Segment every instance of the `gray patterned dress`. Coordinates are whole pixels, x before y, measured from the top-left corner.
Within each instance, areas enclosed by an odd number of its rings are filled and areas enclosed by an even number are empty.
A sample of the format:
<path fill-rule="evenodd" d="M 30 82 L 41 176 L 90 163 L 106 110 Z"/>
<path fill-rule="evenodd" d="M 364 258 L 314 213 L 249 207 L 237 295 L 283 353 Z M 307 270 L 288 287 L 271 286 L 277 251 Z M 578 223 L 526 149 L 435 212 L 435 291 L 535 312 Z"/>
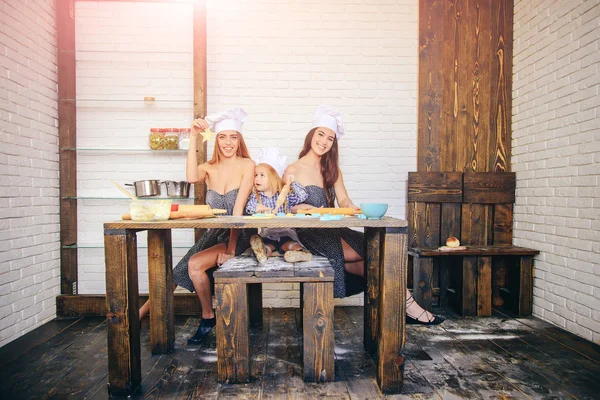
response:
<path fill-rule="evenodd" d="M 188 272 L 188 262 L 191 256 L 203 250 L 205 250 L 221 243 L 228 245 L 230 234 L 230 229 L 218 229 L 208 229 L 202 236 L 190 249 L 173 270 L 173 279 L 174 283 L 193 292 L 194 288 Z M 234 189 L 222 195 L 213 190 L 208 190 L 206 194 L 206 203 L 213 208 L 227 209 L 227 215 L 232 215 L 233 210 L 239 189 Z M 244 252 L 250 245 L 249 240 L 252 234 L 256 233 L 256 229 L 243 229 L 239 231 L 235 252 L 236 256 Z"/>
<path fill-rule="evenodd" d="M 334 297 L 341 298 L 359 293 L 365 289 L 365 279 L 360 277 L 346 272 L 344 266 L 344 257 L 341 239 L 345 241 L 364 259 L 365 255 L 364 242 L 364 234 L 347 228 L 328 228 L 322 229 L 306 228 L 296 230 L 302 244 L 312 253 L 328 258 L 334 270 Z M 310 185 L 305 187 L 309 197 L 303 202 L 316 207 L 327 207 L 326 195 L 324 189 L 315 185 Z"/>

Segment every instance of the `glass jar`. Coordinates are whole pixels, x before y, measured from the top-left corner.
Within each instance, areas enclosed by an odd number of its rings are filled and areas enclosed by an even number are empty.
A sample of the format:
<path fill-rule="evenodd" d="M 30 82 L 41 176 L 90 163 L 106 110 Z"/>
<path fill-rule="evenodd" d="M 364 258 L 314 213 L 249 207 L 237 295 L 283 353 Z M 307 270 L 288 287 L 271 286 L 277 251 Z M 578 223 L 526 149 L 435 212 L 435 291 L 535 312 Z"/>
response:
<path fill-rule="evenodd" d="M 164 142 L 164 148 L 167 150 L 175 150 L 179 149 L 179 128 L 168 128 L 165 133 Z"/>
<path fill-rule="evenodd" d="M 190 138 L 191 128 L 182 128 L 180 129 L 179 138 L 179 148 L 182 149 L 189 149 L 190 143 Z"/>
<path fill-rule="evenodd" d="M 160 150 L 164 149 L 164 143 L 165 133 L 163 129 L 159 128 L 151 128 L 150 130 L 149 141 L 149 145 L 152 150 Z"/>

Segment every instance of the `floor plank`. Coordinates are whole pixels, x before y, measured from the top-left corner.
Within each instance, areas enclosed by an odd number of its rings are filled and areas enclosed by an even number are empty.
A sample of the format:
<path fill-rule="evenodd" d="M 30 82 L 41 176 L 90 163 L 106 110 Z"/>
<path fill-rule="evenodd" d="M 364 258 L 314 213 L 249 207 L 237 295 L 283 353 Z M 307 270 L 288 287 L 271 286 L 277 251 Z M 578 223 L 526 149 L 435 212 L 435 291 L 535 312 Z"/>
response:
<path fill-rule="evenodd" d="M 362 307 L 337 307 L 334 312 L 335 330 L 335 383 L 311 384 L 303 382 L 302 353 L 302 333 L 299 323 L 299 311 L 292 309 L 265 309 L 263 327 L 250 330 L 252 380 L 246 385 L 218 384 L 214 331 L 201 347 L 187 346 L 186 341 L 195 331 L 199 320 L 194 317 L 177 317 L 175 322 L 176 352 L 164 355 L 151 355 L 148 320 L 143 321 L 141 326 L 142 388 L 131 398 L 206 399 L 276 399 L 283 398 L 306 399 L 482 399 L 499 398 L 532 399 L 595 398 L 600 391 L 600 347 L 534 318 L 519 318 L 496 311 L 490 318 L 462 318 L 449 311 L 443 312 L 448 321 L 434 327 L 408 325 L 405 349 L 405 384 L 401 394 L 384 396 L 377 389 L 374 362 L 366 353 L 362 343 L 363 311 Z M 106 325 L 102 318 L 89 317 L 77 320 L 58 320 L 40 328 L 37 338 L 34 331 L 25 339 L 16 341 L 0 349 L 5 358 L 1 373 L 2 398 L 20 399 L 31 398 L 60 399 L 67 398 L 108 399 L 107 385 Z"/>

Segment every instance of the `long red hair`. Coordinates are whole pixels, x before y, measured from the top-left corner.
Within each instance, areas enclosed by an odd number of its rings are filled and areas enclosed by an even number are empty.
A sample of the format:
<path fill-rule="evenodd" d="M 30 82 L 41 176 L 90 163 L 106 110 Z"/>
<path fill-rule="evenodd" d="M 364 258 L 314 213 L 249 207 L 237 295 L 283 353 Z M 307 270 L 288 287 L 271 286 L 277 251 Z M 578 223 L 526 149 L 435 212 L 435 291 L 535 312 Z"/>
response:
<path fill-rule="evenodd" d="M 241 133 L 237 131 L 238 135 L 238 148 L 236 152 L 236 156 L 244 158 L 251 158 L 243 137 Z M 222 157 L 224 157 L 218 144 L 216 138 L 212 158 L 207 162 L 210 164 L 220 163 Z"/>
<path fill-rule="evenodd" d="M 320 162 L 320 171 L 322 176 L 326 197 L 328 207 L 335 207 L 335 194 L 334 185 L 339 177 L 339 167 L 338 144 L 337 137 L 334 136 L 334 140 L 329 151 L 322 156 Z M 318 128 L 312 128 L 305 137 L 303 148 L 299 155 L 300 158 L 307 154 L 311 149 L 311 143 L 315 133 Z"/>

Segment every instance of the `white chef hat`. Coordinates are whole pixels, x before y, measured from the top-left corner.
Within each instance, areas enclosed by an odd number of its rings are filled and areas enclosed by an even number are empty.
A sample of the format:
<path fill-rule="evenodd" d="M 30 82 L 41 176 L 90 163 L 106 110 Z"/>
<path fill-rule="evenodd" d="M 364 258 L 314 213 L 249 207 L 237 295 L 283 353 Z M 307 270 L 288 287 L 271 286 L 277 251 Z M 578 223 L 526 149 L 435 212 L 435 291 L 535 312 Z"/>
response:
<path fill-rule="evenodd" d="M 269 165 L 273 167 L 280 177 L 282 177 L 286 166 L 287 156 L 282 156 L 278 153 L 280 153 L 279 148 L 274 147 L 262 148 L 260 154 L 255 160 L 256 164 L 264 163 Z"/>
<path fill-rule="evenodd" d="M 317 107 L 314 115 L 312 128 L 321 127 L 326 127 L 334 131 L 338 140 L 345 134 L 342 118 L 342 114 L 335 109 L 334 107 L 327 105 L 322 104 Z"/>
<path fill-rule="evenodd" d="M 247 113 L 241 108 L 234 108 L 223 112 L 209 115 L 204 118 L 213 129 L 216 134 L 222 131 L 227 130 L 234 130 L 242 134 L 242 125 L 246 122 Z"/>

